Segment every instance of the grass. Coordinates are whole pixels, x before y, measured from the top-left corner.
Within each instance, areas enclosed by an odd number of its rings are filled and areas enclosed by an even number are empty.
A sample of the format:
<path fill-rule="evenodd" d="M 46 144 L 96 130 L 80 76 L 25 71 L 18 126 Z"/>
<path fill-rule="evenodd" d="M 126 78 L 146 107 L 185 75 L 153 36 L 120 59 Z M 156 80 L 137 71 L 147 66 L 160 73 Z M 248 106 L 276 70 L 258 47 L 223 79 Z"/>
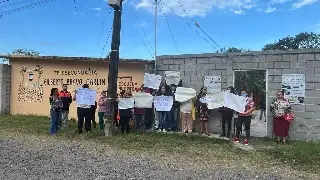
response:
<path fill-rule="evenodd" d="M 260 146 L 253 152 L 248 152 L 235 147 L 230 141 L 199 136 L 190 136 L 182 134 L 173 134 L 149 133 L 143 136 L 133 133 L 126 135 L 116 134 L 115 136 L 107 138 L 99 135 L 98 130 L 88 134 L 78 135 L 77 130 L 77 125 L 75 121 L 71 121 L 68 128 L 61 131 L 57 134 L 57 138 L 89 141 L 97 144 L 103 144 L 115 149 L 128 152 L 138 153 L 155 154 L 161 156 L 165 154 L 181 158 L 188 158 L 194 162 L 213 164 L 227 164 L 236 166 L 244 163 L 251 166 L 257 166 L 268 167 L 276 165 L 280 167 L 284 166 L 303 171 L 310 172 L 317 174 L 320 167 L 320 144 L 313 142 L 292 141 L 287 146 L 273 146 L 271 139 L 261 140 L 256 140 L 252 143 Z M 0 116 L 0 138 L 5 138 L 7 135 L 16 133 L 22 136 L 27 135 L 48 136 L 48 130 L 50 119 L 46 117 L 17 115 Z M 263 146 L 271 146 L 275 148 L 260 148 Z"/>

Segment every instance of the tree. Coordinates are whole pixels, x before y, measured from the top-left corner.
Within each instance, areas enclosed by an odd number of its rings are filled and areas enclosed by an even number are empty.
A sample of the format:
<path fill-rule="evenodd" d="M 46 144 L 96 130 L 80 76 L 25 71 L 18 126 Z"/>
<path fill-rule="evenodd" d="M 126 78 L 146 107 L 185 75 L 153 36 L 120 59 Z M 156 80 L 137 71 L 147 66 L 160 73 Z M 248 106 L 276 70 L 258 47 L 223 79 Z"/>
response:
<path fill-rule="evenodd" d="M 216 53 L 221 53 L 236 52 L 246 52 L 251 51 L 246 49 L 240 48 L 232 47 L 227 49 L 226 48 L 222 48 L 216 51 Z"/>
<path fill-rule="evenodd" d="M 13 51 L 10 55 L 19 55 L 34 56 L 38 56 L 41 54 L 38 52 L 33 50 L 21 49 L 17 49 Z"/>
<path fill-rule="evenodd" d="M 320 34 L 310 33 L 309 33 L 306 32 L 295 35 L 294 37 L 291 37 L 289 36 L 278 40 L 278 42 L 270 43 L 271 44 L 266 44 L 262 50 L 264 51 L 267 50 L 284 50 L 303 49 L 309 49 L 320 48 Z"/>
<path fill-rule="evenodd" d="M 24 56 L 22 55 L 29 56 L 38 56 L 41 54 L 38 52 L 33 50 L 23 49 L 17 49 L 15 50 L 11 53 L 7 54 L 10 56 L 11 55 L 19 55 Z M 1 58 L 3 63 L 8 63 L 9 61 L 9 59 L 5 58 Z"/>

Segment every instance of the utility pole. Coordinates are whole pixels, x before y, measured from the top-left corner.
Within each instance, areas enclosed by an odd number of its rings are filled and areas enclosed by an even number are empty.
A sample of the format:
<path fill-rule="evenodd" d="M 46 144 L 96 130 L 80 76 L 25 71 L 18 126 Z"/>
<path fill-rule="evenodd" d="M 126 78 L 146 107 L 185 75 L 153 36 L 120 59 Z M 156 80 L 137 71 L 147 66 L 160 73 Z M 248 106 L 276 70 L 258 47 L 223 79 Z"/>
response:
<path fill-rule="evenodd" d="M 112 136 L 113 126 L 114 117 L 115 111 L 115 107 L 117 92 L 118 69 L 119 59 L 120 36 L 121 27 L 122 5 L 122 0 L 109 0 L 109 5 L 114 9 L 113 30 L 111 48 L 109 67 L 108 80 L 107 106 L 107 121 L 105 124 L 105 136 Z"/>
<path fill-rule="evenodd" d="M 158 5 L 158 0 L 155 0 L 155 53 L 154 51 L 155 57 L 154 56 L 155 60 L 155 66 L 154 70 L 155 68 L 154 72 L 156 75 L 157 71 L 157 21 Z"/>

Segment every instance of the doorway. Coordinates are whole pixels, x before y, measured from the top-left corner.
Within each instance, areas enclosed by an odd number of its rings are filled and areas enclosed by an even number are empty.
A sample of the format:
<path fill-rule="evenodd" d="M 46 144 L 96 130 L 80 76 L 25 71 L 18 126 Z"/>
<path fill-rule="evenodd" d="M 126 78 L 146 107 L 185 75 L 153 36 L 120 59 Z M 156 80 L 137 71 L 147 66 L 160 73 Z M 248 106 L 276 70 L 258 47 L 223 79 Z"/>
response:
<path fill-rule="evenodd" d="M 266 92 L 268 79 L 267 81 L 267 71 L 265 70 L 236 70 L 234 71 L 233 72 L 233 83 L 236 90 L 236 93 L 240 94 L 241 90 L 245 89 L 250 92 L 250 95 L 253 96 L 256 105 L 256 109 L 253 114 L 251 124 L 250 130 L 251 132 L 251 136 L 256 137 L 263 137 L 267 136 L 267 114 L 268 112 L 264 109 L 266 109 L 267 101 L 267 96 Z"/>

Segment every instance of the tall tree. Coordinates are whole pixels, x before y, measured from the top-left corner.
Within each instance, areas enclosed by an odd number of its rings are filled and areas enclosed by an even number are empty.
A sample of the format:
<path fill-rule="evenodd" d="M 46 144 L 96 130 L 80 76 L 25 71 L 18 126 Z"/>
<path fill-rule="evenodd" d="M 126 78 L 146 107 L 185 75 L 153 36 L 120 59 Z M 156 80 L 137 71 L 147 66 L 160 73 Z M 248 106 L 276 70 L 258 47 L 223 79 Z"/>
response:
<path fill-rule="evenodd" d="M 284 50 L 303 49 L 309 49 L 320 48 L 320 34 L 310 33 L 305 32 L 295 35 L 294 37 L 290 37 L 290 36 L 280 39 L 276 42 L 268 44 L 266 44 L 262 50 L 264 51 L 267 50 Z"/>

